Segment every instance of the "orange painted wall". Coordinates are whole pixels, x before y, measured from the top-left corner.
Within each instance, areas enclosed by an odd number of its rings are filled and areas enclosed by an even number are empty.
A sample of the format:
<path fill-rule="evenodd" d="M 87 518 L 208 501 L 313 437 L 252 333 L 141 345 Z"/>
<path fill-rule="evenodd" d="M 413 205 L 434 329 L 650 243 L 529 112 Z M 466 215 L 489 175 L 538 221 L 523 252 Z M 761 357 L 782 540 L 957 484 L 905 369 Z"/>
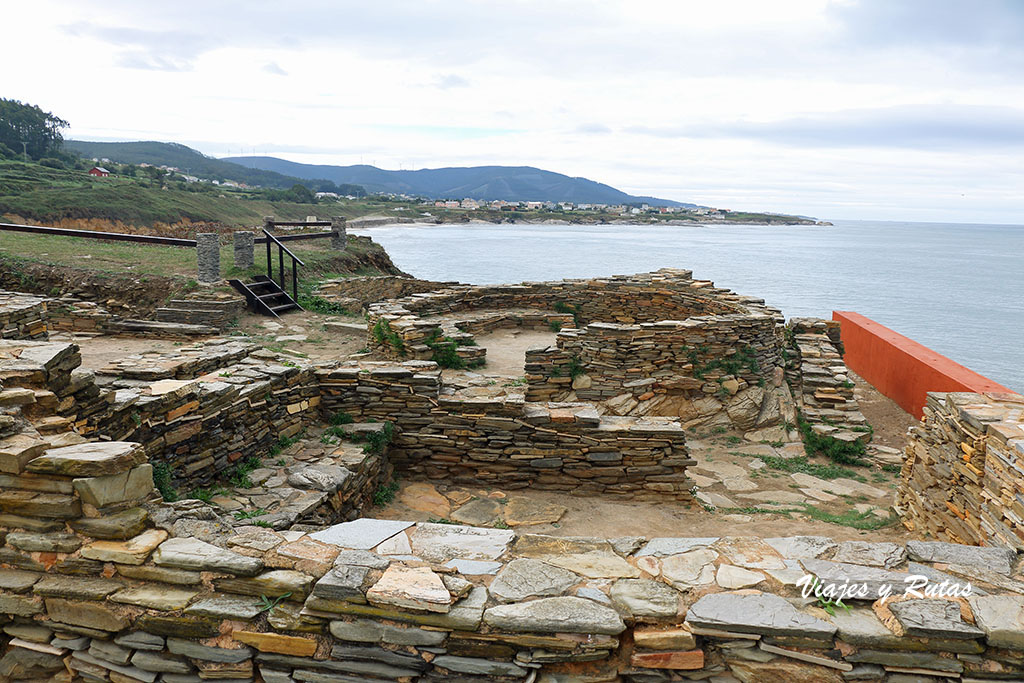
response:
<path fill-rule="evenodd" d="M 845 311 L 833 311 L 833 319 L 841 322 L 841 336 L 845 349 L 845 364 L 881 392 L 917 418 L 921 417 L 928 391 L 1007 392 L 1011 390 L 894 331 L 858 313 Z"/>

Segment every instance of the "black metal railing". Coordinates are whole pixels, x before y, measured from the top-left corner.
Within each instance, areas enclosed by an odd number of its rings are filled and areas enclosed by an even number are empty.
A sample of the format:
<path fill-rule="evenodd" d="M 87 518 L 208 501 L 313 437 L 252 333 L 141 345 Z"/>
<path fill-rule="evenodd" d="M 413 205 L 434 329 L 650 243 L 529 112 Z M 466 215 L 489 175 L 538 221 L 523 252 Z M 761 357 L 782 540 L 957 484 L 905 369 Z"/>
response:
<path fill-rule="evenodd" d="M 286 252 L 292 261 L 292 299 L 297 303 L 298 299 L 297 294 L 297 269 L 298 265 L 305 266 L 304 262 L 300 259 L 292 252 L 277 238 L 265 229 L 262 229 L 266 239 L 267 273 L 268 278 L 273 279 L 272 243 L 277 245 L 278 249 L 279 278 L 279 284 L 282 291 L 285 291 L 285 278 L 284 255 Z"/>
<path fill-rule="evenodd" d="M 20 232 L 59 236 L 75 237 L 111 241 L 119 241 L 191 248 L 196 248 L 197 244 L 196 240 L 132 234 L 94 231 L 16 224 L 0 223 L 0 231 Z"/>

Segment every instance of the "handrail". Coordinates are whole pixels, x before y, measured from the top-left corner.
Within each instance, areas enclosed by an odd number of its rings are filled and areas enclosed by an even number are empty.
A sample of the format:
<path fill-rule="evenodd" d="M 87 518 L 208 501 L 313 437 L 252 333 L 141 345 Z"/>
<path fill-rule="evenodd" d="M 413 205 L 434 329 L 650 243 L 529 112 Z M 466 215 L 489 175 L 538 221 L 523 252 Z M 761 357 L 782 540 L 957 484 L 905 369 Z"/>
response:
<path fill-rule="evenodd" d="M 78 237 L 89 239 L 95 239 L 111 241 L 120 241 L 181 247 L 196 248 L 197 244 L 196 240 L 154 236 L 72 229 L 4 223 L 0 223 L 0 230 L 5 231 L 41 234 L 57 236 Z"/>
<path fill-rule="evenodd" d="M 274 237 L 278 242 L 296 241 L 300 241 L 312 239 L 323 239 L 333 237 L 333 231 L 327 231 L 325 232 L 304 233 L 294 234 L 278 235 Z M 253 240 L 255 244 L 262 244 L 268 241 L 266 237 L 257 237 Z"/>
<path fill-rule="evenodd" d="M 275 243 L 295 261 L 297 261 L 300 265 L 305 266 L 306 264 L 289 250 L 283 243 L 265 229 L 263 229 L 263 232 L 266 236 L 268 238 Z"/>
<path fill-rule="evenodd" d="M 273 226 L 298 227 L 328 227 L 334 224 L 330 221 L 278 221 L 276 220 L 271 222 Z"/>

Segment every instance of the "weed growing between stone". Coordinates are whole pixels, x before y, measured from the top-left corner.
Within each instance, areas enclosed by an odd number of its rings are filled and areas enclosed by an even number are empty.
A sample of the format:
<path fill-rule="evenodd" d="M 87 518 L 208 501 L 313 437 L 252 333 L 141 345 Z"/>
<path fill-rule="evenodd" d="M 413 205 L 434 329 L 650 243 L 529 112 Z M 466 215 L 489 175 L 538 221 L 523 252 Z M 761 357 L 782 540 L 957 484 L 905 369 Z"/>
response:
<path fill-rule="evenodd" d="M 384 484 L 377 488 L 372 497 L 374 505 L 380 507 L 386 506 L 392 502 L 399 489 L 399 484 L 393 480 L 391 482 Z"/>
<path fill-rule="evenodd" d="M 797 424 L 803 440 L 805 450 L 808 455 L 822 454 L 837 463 L 862 466 L 870 464 L 865 460 L 866 450 L 865 445 L 859 441 L 848 442 L 815 433 L 811 426 L 798 410 L 797 417 Z"/>
<path fill-rule="evenodd" d="M 172 484 L 173 472 L 172 468 L 166 463 L 156 463 L 153 467 L 153 475 L 154 485 L 166 502 L 174 502 L 179 500 L 179 494 Z"/>
<path fill-rule="evenodd" d="M 373 326 L 371 333 L 373 337 L 380 345 L 389 346 L 394 349 L 399 356 L 404 356 L 406 352 L 404 341 L 391 327 L 387 320 L 381 319 Z"/>

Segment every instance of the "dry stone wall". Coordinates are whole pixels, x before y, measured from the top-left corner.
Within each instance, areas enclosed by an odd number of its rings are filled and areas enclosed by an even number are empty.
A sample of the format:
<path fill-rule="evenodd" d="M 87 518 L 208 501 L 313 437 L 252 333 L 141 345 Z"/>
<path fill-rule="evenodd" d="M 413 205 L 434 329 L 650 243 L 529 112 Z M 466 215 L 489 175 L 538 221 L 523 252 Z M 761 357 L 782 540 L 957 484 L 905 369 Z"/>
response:
<path fill-rule="evenodd" d="M 686 680 L 761 683 L 801 681 L 1017 680 L 1024 676 L 1024 599 L 1014 551 L 929 542 L 889 543 L 837 542 L 825 537 L 736 538 L 561 538 L 502 530 L 365 518 L 308 533 L 242 526 L 210 543 L 153 524 L 165 516 L 167 506 L 142 504 L 119 513 L 75 519 L 69 511 L 37 507 L 28 518 L 52 530 L 44 534 L 7 525 L 0 572 L 0 613 L 4 618 L 0 675 L 6 680 L 93 681 L 191 683 L 206 680 L 290 682 L 573 681 L 641 683 Z M 130 468 L 141 452 L 126 445 L 96 457 L 41 458 L 33 467 L 74 491 L 73 477 Z M 870 589 L 827 611 L 801 595 L 800 580 L 815 576 L 826 585 L 857 580 Z M 969 597 L 952 599 L 901 595 L 913 575 L 978 587 Z M 887 585 L 895 590 L 892 598 L 879 602 L 876 594 Z"/>
<path fill-rule="evenodd" d="M 398 429 L 390 450 L 390 460 L 397 470 L 453 482 L 550 489 L 601 492 L 631 496 L 691 500 L 692 485 L 684 470 L 693 463 L 685 449 L 685 435 L 677 421 L 664 418 L 623 418 L 599 416 L 592 405 L 577 403 L 526 403 L 517 395 L 481 399 L 455 398 L 442 394 L 441 374 L 434 362 L 410 361 L 399 365 L 356 363 L 318 370 L 324 414 L 344 413 L 356 419 L 392 420 Z"/>
<path fill-rule="evenodd" d="M 780 351 L 775 318 L 765 313 L 700 316 L 683 321 L 667 321 L 634 325 L 591 323 L 584 328 L 560 332 L 555 346 L 528 350 L 526 368 L 527 400 L 580 400 L 601 403 L 608 411 L 619 414 L 679 415 L 686 427 L 707 424 L 725 424 L 745 431 L 774 424 L 780 419 L 779 405 L 770 390 L 779 384 Z"/>
<path fill-rule="evenodd" d="M 462 285 L 369 305 L 368 346 L 393 357 L 402 357 L 419 352 L 423 340 L 439 327 L 439 317 L 496 311 L 534 311 L 569 314 L 577 327 L 593 322 L 632 324 L 665 320 L 683 320 L 694 316 L 742 313 L 762 301 L 738 296 L 724 289 L 716 288 L 710 282 L 693 280 L 689 270 L 663 269 L 654 273 L 585 280 L 570 280 L 512 285 L 474 286 Z M 395 335 L 374 333 L 378 326 Z M 545 320 L 562 324 L 563 318 Z"/>
<path fill-rule="evenodd" d="M 923 535 L 963 543 L 1024 549 L 1024 398 L 1017 394 L 979 394 L 953 392 L 928 394 L 921 422 L 911 428 L 897 498 L 897 505 L 907 527 Z"/>
<path fill-rule="evenodd" d="M 432 291 L 458 284 L 453 282 L 437 282 L 402 276 L 385 276 L 365 276 L 329 279 L 321 282 L 313 292 L 313 295 L 335 304 L 340 305 L 350 312 L 359 313 L 370 303 L 399 298 L 413 294 Z"/>
<path fill-rule="evenodd" d="M 48 335 L 47 320 L 47 307 L 44 299 L 33 296 L 0 291 L 0 339 L 46 339 Z"/>

